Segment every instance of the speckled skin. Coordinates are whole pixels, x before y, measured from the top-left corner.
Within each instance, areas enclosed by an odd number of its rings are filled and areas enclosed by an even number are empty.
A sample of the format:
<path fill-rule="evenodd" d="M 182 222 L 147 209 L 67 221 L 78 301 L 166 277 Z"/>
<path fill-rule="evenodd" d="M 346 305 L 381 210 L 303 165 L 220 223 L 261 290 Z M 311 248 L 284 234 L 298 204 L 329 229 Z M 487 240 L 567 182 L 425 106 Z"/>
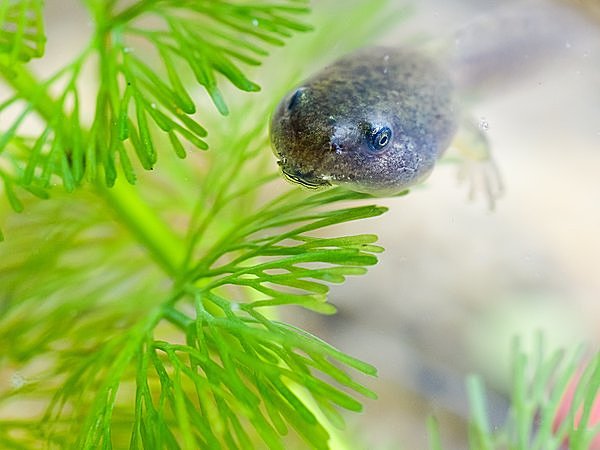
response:
<path fill-rule="evenodd" d="M 376 47 L 362 50 L 342 58 L 324 69 L 284 97 L 273 115 L 271 125 L 271 141 L 283 172 L 292 181 L 311 187 L 326 185 L 343 185 L 352 190 L 377 195 L 393 195 L 421 181 L 430 174 L 436 161 L 448 146 L 457 128 L 457 117 L 452 84 L 445 72 L 432 60 L 416 52 L 401 49 Z M 388 126 L 392 131 L 391 141 L 383 148 L 375 151 L 368 143 L 374 131 Z"/>

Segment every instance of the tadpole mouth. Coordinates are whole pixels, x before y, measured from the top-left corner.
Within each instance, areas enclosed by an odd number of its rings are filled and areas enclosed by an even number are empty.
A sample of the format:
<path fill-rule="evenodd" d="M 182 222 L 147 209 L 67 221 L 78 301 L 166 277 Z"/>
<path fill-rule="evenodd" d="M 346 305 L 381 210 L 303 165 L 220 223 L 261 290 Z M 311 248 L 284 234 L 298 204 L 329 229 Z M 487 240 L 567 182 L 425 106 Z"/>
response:
<path fill-rule="evenodd" d="M 303 172 L 297 169 L 289 168 L 284 167 L 281 161 L 277 162 L 280 165 L 282 172 L 287 179 L 293 182 L 301 185 L 307 188 L 314 189 L 325 186 L 330 186 L 330 183 L 327 181 L 314 175 L 314 172 Z"/>

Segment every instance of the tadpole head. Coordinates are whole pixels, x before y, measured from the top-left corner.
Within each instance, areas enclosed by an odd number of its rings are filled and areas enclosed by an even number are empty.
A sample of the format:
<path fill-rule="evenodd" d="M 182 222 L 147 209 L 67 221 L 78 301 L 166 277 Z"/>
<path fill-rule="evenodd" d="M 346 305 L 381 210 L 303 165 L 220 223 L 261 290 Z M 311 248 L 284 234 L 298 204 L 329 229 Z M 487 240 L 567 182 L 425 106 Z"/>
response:
<path fill-rule="evenodd" d="M 322 162 L 330 150 L 329 137 L 331 133 L 331 126 L 326 120 L 322 120 L 321 109 L 318 96 L 309 86 L 300 86 L 292 91 L 281 100 L 276 109 L 271 120 L 270 134 L 273 150 L 283 173 L 288 179 L 307 187 L 316 187 L 330 185 L 326 173 L 322 170 L 323 166 Z"/>

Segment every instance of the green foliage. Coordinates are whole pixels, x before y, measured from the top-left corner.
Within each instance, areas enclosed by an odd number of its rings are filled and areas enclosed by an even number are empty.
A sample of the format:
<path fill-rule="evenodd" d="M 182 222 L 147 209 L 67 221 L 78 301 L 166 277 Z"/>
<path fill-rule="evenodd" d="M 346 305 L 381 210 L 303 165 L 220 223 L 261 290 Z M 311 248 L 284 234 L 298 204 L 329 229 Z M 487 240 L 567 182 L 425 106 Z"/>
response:
<path fill-rule="evenodd" d="M 511 403 L 506 422 L 502 428 L 495 429 L 490 425 L 486 409 L 486 399 L 485 390 L 482 380 L 476 376 L 471 376 L 467 382 L 471 411 L 471 419 L 469 429 L 470 448 L 486 450 L 503 449 L 526 450 L 560 450 L 567 442 L 570 449 L 579 450 L 589 449 L 592 442 L 600 432 L 600 424 L 587 426 L 592 409 L 597 402 L 600 385 L 600 352 L 587 361 L 582 347 L 570 352 L 559 350 L 548 353 L 545 347 L 543 336 L 538 334 L 533 351 L 529 352 L 523 350 L 519 339 L 515 340 L 513 356 L 513 371 Z M 432 417 L 429 422 L 430 449 L 435 450 L 442 450 L 437 423 Z M 577 385 L 569 404 L 569 393 L 576 381 Z"/>
<path fill-rule="evenodd" d="M 19 62 L 27 62 L 33 58 L 38 58 L 43 55 L 45 47 L 45 39 L 43 17 L 42 18 L 43 5 L 41 0 L 1 0 L 0 5 L 0 64 L 9 70 L 11 66 Z"/>
<path fill-rule="evenodd" d="M 261 439 L 271 448 L 285 448 L 280 438 L 292 428 L 315 448 L 327 448 L 327 431 L 301 399 L 305 391 L 334 423 L 342 423 L 335 405 L 358 412 L 360 403 L 337 385 L 370 397 L 375 395 L 340 369 L 341 364 L 373 376 L 375 369 L 340 352 L 315 337 L 260 313 L 266 306 L 293 303 L 324 312 L 333 311 L 325 301 L 326 283 L 342 282 L 346 276 L 364 273 L 364 267 L 375 263 L 374 235 L 363 235 L 334 238 L 311 237 L 305 233 L 320 227 L 383 213 L 382 207 L 358 206 L 336 210 L 325 209 L 308 214 L 307 210 L 357 198 L 356 194 L 335 190 L 307 195 L 293 188 L 261 206 L 256 214 L 252 209 L 240 214 L 237 204 L 219 205 L 223 213 L 209 213 L 210 221 L 237 216 L 230 226 L 212 226 L 201 219 L 188 229 L 191 241 L 201 227 L 208 231 L 213 250 L 203 252 L 204 258 L 192 259 L 174 277 L 171 289 L 167 272 L 152 264 L 120 226 L 107 219 L 106 207 L 95 205 L 89 193 L 70 194 L 68 210 L 59 202 L 44 202 L 34 206 L 29 223 L 20 223 L 20 233 L 5 243 L 9 261 L 5 261 L 0 289 L 5 294 L 0 332 L 4 361 L 17 369 L 27 381 L 21 388 L 4 392 L 4 400 L 42 399 L 52 395 L 39 429 L 20 422 L 34 440 L 48 435 L 56 448 L 123 448 L 130 439 L 132 448 L 248 448 L 250 443 Z M 63 224 L 51 235 L 39 234 L 49 216 Z M 156 248 L 156 259 L 168 266 L 170 258 Z M 41 360 L 45 369 L 43 373 L 29 373 Z M 324 381 L 318 374 L 327 375 L 334 385 Z M 234 183 L 223 188 L 238 190 Z"/>
<path fill-rule="evenodd" d="M 386 208 L 365 204 L 366 196 L 337 189 L 309 192 L 282 183 L 270 154 L 265 120 L 278 98 L 329 45 L 360 46 L 381 27 L 385 1 L 331 2 L 329 11 L 311 17 L 317 33 L 294 49 L 294 64 L 273 57 L 268 94 L 246 103 L 236 90 L 258 92 L 252 69 L 294 33 L 311 29 L 297 18 L 309 11 L 304 1 L 282 0 L 276 2 L 156 0 L 126 2 L 86 0 L 94 28 L 88 43 L 75 58 L 52 75 L 39 80 L 25 65 L 32 58 L 43 56 L 45 41 L 41 0 L 0 1 L 0 75 L 11 92 L 0 103 L 0 176 L 8 206 L 19 213 L 6 216 L 9 237 L 0 250 L 0 378 L 10 382 L 0 384 L 0 448 L 100 449 L 288 448 L 300 441 L 312 448 L 330 448 L 344 422 L 340 410 L 361 411 L 361 397 L 376 397 L 354 374 L 376 375 L 375 368 L 348 355 L 304 331 L 277 320 L 278 309 L 289 305 L 331 315 L 336 309 L 326 301 L 330 285 L 367 271 L 382 250 L 373 234 L 336 236 L 329 227 L 382 214 Z M 567 439 L 571 448 L 586 449 L 598 429 L 572 426 L 578 410 L 586 422 L 600 383 L 600 361 L 597 355 L 583 372 L 570 411 L 558 431 L 551 429 L 562 394 L 579 366 L 580 352 L 566 359 L 555 353 L 546 358 L 540 347 L 533 358 L 516 349 L 513 404 L 506 427 L 494 431 L 488 424 L 483 386 L 476 378 L 469 380 L 473 417 L 470 433 L 472 448 L 557 449 Z M 433 449 L 443 448 L 436 421 L 429 421 Z M 202 86 L 216 109 L 204 111 L 197 87 Z M 91 83 L 83 77 L 85 67 L 97 69 L 98 83 Z M 82 104 L 84 91 L 95 97 L 91 109 Z M 211 152 L 195 152 L 208 148 L 207 129 L 211 130 Z M 136 163 L 154 173 L 136 173 Z M 386 16 L 386 20 L 399 20 L 403 14 Z"/>
<path fill-rule="evenodd" d="M 94 181 L 101 174 L 107 187 L 114 184 L 120 169 L 130 184 L 135 182 L 133 154 L 145 170 L 153 169 L 157 161 L 156 140 L 159 133 L 166 134 L 176 154 L 183 159 L 186 153 L 182 140 L 199 149 L 207 149 L 206 131 L 196 118 L 196 102 L 190 92 L 191 79 L 204 87 L 221 114 L 229 113 L 216 74 L 221 74 L 238 88 L 247 91 L 258 91 L 258 85 L 248 79 L 239 66 L 258 65 L 268 53 L 267 46 L 281 46 L 293 31 L 306 31 L 311 28 L 296 20 L 296 16 L 308 13 L 306 2 L 289 0 L 277 4 L 218 1 L 205 2 L 170 0 L 137 1 L 132 4 L 114 1 L 88 1 L 89 11 L 96 26 L 88 44 L 72 61 L 44 81 L 39 81 L 17 63 L 42 54 L 44 39 L 40 1 L 15 2 L 4 0 L 0 13 L 0 28 L 3 32 L 0 49 L 8 54 L 7 65 L 0 65 L 0 72 L 15 90 L 13 95 L 0 104 L 0 123 L 2 135 L 0 139 L 0 168 L 6 196 L 15 212 L 22 209 L 15 187 L 45 198 L 50 185 L 61 182 L 67 191 L 72 191 L 85 180 Z M 98 61 L 100 68 L 93 119 L 90 125 L 82 123 L 81 75 L 84 67 Z M 27 120 L 39 115 L 44 123 L 44 131 L 33 137 L 20 132 Z M 54 98 L 47 93 L 58 88 L 61 94 Z"/>
<path fill-rule="evenodd" d="M 242 90 L 258 90 L 237 64 L 254 65 L 293 31 L 304 31 L 309 28 L 292 18 L 307 11 L 303 2 L 145 1 L 126 3 L 88 0 L 87 4 L 95 26 L 89 44 L 70 64 L 42 81 L 21 64 L 0 71 L 13 93 L 0 106 L 0 114 L 11 119 L 0 121 L 0 168 L 5 194 L 13 209 L 25 213 L 8 215 L 0 265 L 0 372 L 11 374 L 11 384 L 0 388 L 0 447 L 5 448 L 214 448 L 288 448 L 300 438 L 313 448 L 328 448 L 333 426 L 344 425 L 338 408 L 360 411 L 360 396 L 376 397 L 348 372 L 352 370 L 372 376 L 376 369 L 343 353 L 314 336 L 276 319 L 277 307 L 292 304 L 330 315 L 336 309 L 326 301 L 329 285 L 366 272 L 381 250 L 374 235 L 336 236 L 327 227 L 382 214 L 386 209 L 364 203 L 366 196 L 337 189 L 309 192 L 287 185 L 278 174 L 269 148 L 265 118 L 298 71 L 290 66 L 271 82 L 269 95 L 248 103 L 232 93 L 228 120 L 208 113 L 200 126 L 194 112 L 200 103 L 193 86 L 203 85 L 220 113 L 226 112 L 218 72 Z M 326 28 L 295 54 L 301 68 L 330 37 L 354 23 L 357 43 L 371 34 L 384 0 L 348 10 L 346 23 Z M 88 125 L 82 118 L 83 67 L 96 60 L 100 84 L 91 87 L 97 98 Z M 141 165 L 155 171 L 136 175 L 129 154 L 135 153 Z M 211 152 L 187 152 L 206 148 L 204 125 L 211 130 Z M 43 124 L 37 134 L 24 124 L 32 119 Z M 51 201 L 40 201 L 58 181 L 65 189 L 53 189 Z"/>

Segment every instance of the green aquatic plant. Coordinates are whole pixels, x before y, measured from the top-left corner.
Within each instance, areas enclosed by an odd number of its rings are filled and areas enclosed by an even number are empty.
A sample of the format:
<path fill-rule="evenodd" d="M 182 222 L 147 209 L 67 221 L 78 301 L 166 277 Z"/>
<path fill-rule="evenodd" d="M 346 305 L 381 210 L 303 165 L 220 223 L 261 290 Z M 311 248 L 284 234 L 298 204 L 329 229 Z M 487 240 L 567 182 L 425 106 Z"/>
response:
<path fill-rule="evenodd" d="M 487 410 L 486 391 L 482 378 L 473 374 L 466 380 L 470 409 L 469 430 L 469 448 L 476 450 L 559 450 L 565 448 L 576 450 L 595 450 L 600 448 L 600 395 L 600 352 L 590 355 L 583 345 L 573 349 L 555 349 L 550 351 L 543 334 L 537 332 L 532 348 L 526 351 L 521 338 L 515 338 L 512 347 L 512 370 L 510 404 L 504 423 L 499 426 L 492 426 Z M 438 423 L 432 416 L 428 422 L 430 450 L 440 450 L 444 449 Z"/>
<path fill-rule="evenodd" d="M 286 448 L 300 438 L 313 448 L 328 448 L 343 420 L 338 408 L 361 411 L 360 397 L 376 397 L 350 371 L 375 376 L 375 368 L 346 354 L 310 334 L 278 320 L 277 306 L 294 305 L 331 315 L 336 309 L 326 301 L 329 285 L 366 272 L 381 250 L 372 234 L 337 236 L 320 229 L 382 214 L 386 208 L 353 202 L 366 196 L 340 190 L 305 192 L 281 180 L 269 148 L 266 117 L 279 96 L 298 75 L 291 66 L 286 75 L 270 78 L 268 92 L 254 100 L 238 91 L 257 92 L 260 86 L 250 78 L 272 50 L 297 33 L 309 31 L 305 1 L 282 0 L 277 2 L 155 0 L 131 2 L 91 0 L 84 2 L 93 28 L 89 40 L 74 58 L 53 74 L 35 73 L 27 62 L 44 54 L 43 2 L 3 0 L 0 4 L 0 75 L 9 92 L 0 102 L 0 174 L 3 184 L 2 226 L 6 233 L 0 265 L 0 340 L 2 372 L 9 380 L 0 390 L 0 447 L 5 448 L 168 448 Z M 345 18 L 363 30 L 356 39 L 369 35 L 384 2 L 355 7 Z M 325 35 L 316 32 L 305 48 L 326 43 Z M 295 71 L 310 59 L 299 51 Z M 213 104 L 203 102 L 201 87 Z"/>
<path fill-rule="evenodd" d="M 335 44 L 338 52 L 365 44 L 386 21 L 397 21 L 405 12 L 389 15 L 385 1 L 320 2 L 321 11 L 310 16 L 303 0 L 209 0 L 87 0 L 83 2 L 90 19 L 90 36 L 77 54 L 54 73 L 32 68 L 31 61 L 45 56 L 46 40 L 42 0 L 0 0 L 0 129 L 1 227 L 7 234 L 0 251 L 0 448 L 154 449 L 235 448 L 352 448 L 339 431 L 344 422 L 341 410 L 361 411 L 361 399 L 376 397 L 359 377 L 376 375 L 376 368 L 279 319 L 282 307 L 302 307 L 328 315 L 336 310 L 327 300 L 329 285 L 366 272 L 382 250 L 373 234 L 338 235 L 329 227 L 385 213 L 367 196 L 338 189 L 308 192 L 281 181 L 266 136 L 267 116 L 283 93 Z M 475 415 L 472 448 L 485 448 L 491 434 L 480 413 Z M 533 428 L 532 408 L 514 417 L 525 431 Z M 474 404 L 482 404 L 483 389 L 472 389 Z M 517 408 L 531 392 L 518 390 Z M 559 439 L 546 429 L 541 439 Z M 432 421 L 432 439 L 440 436 Z M 586 390 L 586 405 L 594 392 Z"/>

